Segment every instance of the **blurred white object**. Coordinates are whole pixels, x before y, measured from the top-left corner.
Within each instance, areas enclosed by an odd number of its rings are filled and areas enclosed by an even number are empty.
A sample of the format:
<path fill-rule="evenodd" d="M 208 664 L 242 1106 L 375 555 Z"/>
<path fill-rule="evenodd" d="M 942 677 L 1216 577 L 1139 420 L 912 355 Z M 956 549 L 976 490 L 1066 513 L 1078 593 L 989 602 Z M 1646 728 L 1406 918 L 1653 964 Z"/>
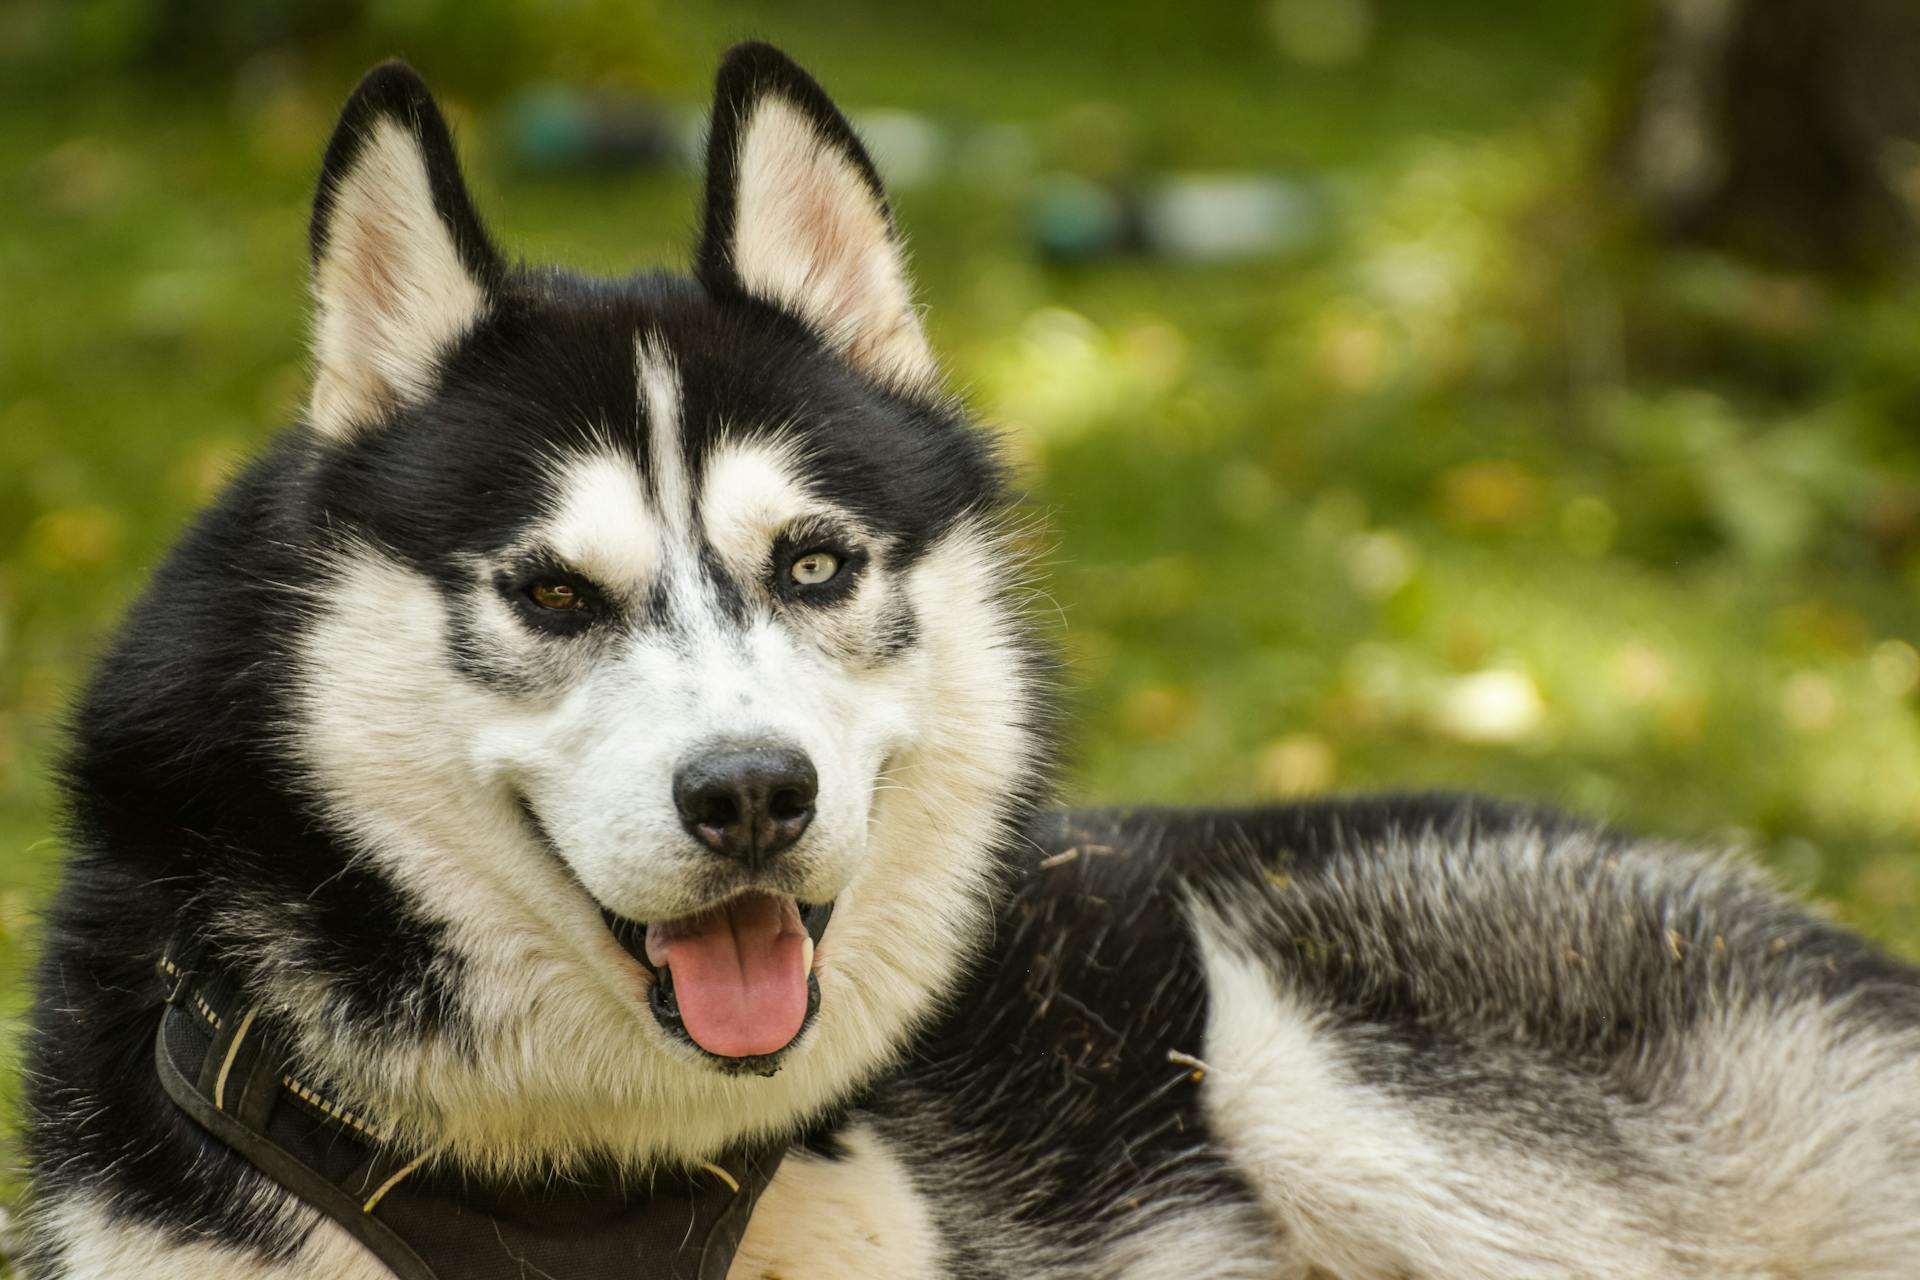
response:
<path fill-rule="evenodd" d="M 1148 189 L 1140 211 L 1146 244 L 1166 255 L 1194 259 L 1223 259 L 1283 251 L 1308 241 L 1318 225 L 1318 204 L 1301 184 L 1268 175 L 1186 175 L 1165 180 Z"/>
<path fill-rule="evenodd" d="M 1431 713 L 1436 729 L 1461 741 L 1484 743 L 1513 743 L 1531 736 L 1544 724 L 1546 708 L 1536 685 L 1526 673 L 1508 669 L 1490 669 L 1454 679 L 1442 686 Z"/>

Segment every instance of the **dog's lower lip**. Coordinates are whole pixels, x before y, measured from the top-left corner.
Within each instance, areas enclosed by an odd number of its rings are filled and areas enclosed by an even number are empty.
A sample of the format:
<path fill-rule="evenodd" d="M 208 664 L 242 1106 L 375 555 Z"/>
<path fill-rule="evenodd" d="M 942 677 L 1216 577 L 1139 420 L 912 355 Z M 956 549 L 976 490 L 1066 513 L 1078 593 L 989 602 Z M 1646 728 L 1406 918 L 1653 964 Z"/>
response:
<path fill-rule="evenodd" d="M 622 948 L 657 978 L 659 972 L 647 958 L 645 947 L 646 924 L 642 922 L 633 921 L 602 906 L 601 914 L 610 932 Z"/>

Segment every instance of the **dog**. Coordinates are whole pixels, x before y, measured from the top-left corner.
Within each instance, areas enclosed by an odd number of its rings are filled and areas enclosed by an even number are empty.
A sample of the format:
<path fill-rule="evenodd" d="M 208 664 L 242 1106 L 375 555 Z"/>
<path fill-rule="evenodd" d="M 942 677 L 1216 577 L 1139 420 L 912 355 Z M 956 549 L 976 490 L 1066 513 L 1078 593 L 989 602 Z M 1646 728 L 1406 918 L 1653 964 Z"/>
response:
<path fill-rule="evenodd" d="M 306 411 L 191 527 L 133 608 L 76 710 L 64 772 L 71 853 L 47 923 L 27 1060 L 32 1280 L 372 1280 L 376 1277 L 1343 1277 L 1902 1277 L 1920 1267 L 1920 974 L 1789 902 L 1738 863 L 1464 795 L 1329 800 L 1264 810 L 1062 812 L 1049 808 L 1060 712 L 1015 490 L 991 440 L 946 389 L 922 327 L 886 194 L 855 132 L 816 83 L 771 46 L 744 45 L 719 68 L 694 272 L 605 280 L 505 260 L 473 207 L 444 118 L 413 71 L 383 65 L 352 94 L 326 153 L 311 225 L 314 379 Z"/>

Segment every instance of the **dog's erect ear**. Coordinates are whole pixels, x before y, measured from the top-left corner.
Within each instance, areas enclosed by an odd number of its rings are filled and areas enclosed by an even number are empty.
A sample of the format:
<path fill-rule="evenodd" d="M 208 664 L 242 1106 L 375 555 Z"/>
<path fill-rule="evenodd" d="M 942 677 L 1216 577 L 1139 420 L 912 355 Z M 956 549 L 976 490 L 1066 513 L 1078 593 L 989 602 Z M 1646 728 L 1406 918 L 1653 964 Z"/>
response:
<path fill-rule="evenodd" d="M 447 124 L 420 77 L 406 65 L 392 61 L 370 71 L 346 104 L 326 153 L 310 227 L 316 372 L 308 418 L 320 433 L 340 439 L 431 393 L 443 354 L 484 315 L 500 272 L 499 258 L 479 221 L 461 175 Z"/>
<path fill-rule="evenodd" d="M 766 44 L 747 43 L 730 50 L 719 68 L 708 146 L 706 207 L 697 267 L 702 284 L 718 296 L 745 293 L 793 313 L 858 370 L 898 390 L 926 389 L 937 373 L 913 304 L 902 250 L 877 172 L 850 125 L 816 82 L 783 54 Z"/>

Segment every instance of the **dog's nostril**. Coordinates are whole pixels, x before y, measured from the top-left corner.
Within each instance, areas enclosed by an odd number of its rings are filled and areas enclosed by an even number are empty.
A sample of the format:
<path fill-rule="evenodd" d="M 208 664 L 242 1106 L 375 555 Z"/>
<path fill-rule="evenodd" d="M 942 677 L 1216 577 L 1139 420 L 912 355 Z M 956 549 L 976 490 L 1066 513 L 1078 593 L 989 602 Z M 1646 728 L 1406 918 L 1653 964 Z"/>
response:
<path fill-rule="evenodd" d="M 756 865 L 798 842 L 812 819 L 817 788 L 816 772 L 805 754 L 791 747 L 757 744 L 711 748 L 680 767 L 674 779 L 674 800 L 685 829 L 702 844 L 726 856 Z"/>
<path fill-rule="evenodd" d="M 771 796 L 769 806 L 770 814 L 776 821 L 789 821 L 809 815 L 811 811 L 811 797 L 803 798 L 797 789 L 789 787 L 778 790 Z"/>
<path fill-rule="evenodd" d="M 698 817 L 701 826 L 724 827 L 737 823 L 739 817 L 738 805 L 731 799 L 723 796 L 715 796 L 707 799 Z"/>

